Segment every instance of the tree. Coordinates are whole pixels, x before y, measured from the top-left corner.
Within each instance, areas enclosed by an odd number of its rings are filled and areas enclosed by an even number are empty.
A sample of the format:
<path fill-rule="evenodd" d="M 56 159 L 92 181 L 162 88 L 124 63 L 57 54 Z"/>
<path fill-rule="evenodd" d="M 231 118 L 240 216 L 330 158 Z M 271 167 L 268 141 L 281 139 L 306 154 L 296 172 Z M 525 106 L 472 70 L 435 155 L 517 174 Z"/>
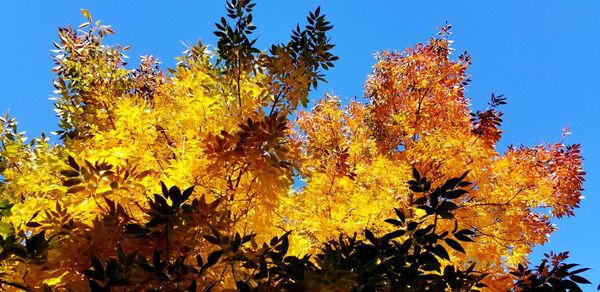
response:
<path fill-rule="evenodd" d="M 216 23 L 217 49 L 213 52 L 199 42 L 185 51 L 176 67 L 164 72 L 152 56 L 143 57 L 137 69 L 127 69 L 124 57 L 127 47 L 105 45 L 105 39 L 114 30 L 93 20 L 88 10 L 81 10 L 87 21 L 77 28 L 60 28 L 55 54 L 56 111 L 59 118 L 61 144 L 52 145 L 44 135 L 27 143 L 15 120 L 6 116 L 1 120 L 0 191 L 0 284 L 27 290 L 87 287 L 99 291 L 117 287 L 164 290 L 281 287 L 300 269 L 321 277 L 327 269 L 314 265 L 353 241 L 348 256 L 375 259 L 397 248 L 392 239 L 407 243 L 416 233 L 409 222 L 416 222 L 433 239 L 422 243 L 427 260 L 396 258 L 393 260 L 419 263 L 415 271 L 446 274 L 446 269 L 461 279 L 475 270 L 486 277 L 466 279 L 473 285 L 480 281 L 492 289 L 508 289 L 516 279 L 507 272 L 524 264 L 532 246 L 544 243 L 554 228 L 549 222 L 552 217 L 570 216 L 579 203 L 583 174 L 578 145 L 546 144 L 533 147 L 513 147 L 501 156 L 494 147 L 500 136 L 502 96 L 493 95 L 488 109 L 471 113 L 464 92 L 469 57 L 465 54 L 451 61 L 447 26 L 439 36 L 404 52 L 382 52 L 367 83 L 366 102 L 343 102 L 329 95 L 311 110 L 294 116 L 295 110 L 308 104 L 308 92 L 324 80 L 324 73 L 336 60 L 327 33 L 332 27 L 318 8 L 309 14 L 305 27 L 296 26 L 287 44 L 275 44 L 267 51 L 257 50 L 253 37 L 252 11 L 254 4 L 247 0 L 227 1 L 227 16 Z M 373 283 L 389 282 L 399 266 L 389 265 L 384 279 L 372 274 Z M 370 230 L 354 239 L 343 239 L 359 230 Z M 307 186 L 294 188 L 293 179 L 302 178 Z M 376 253 L 372 247 L 385 243 Z M 295 260 L 300 266 L 284 264 Z"/>
<path fill-rule="evenodd" d="M 409 217 L 420 217 L 431 210 L 416 208 L 425 198 L 405 183 L 411 179 L 411 167 L 430 178 L 433 186 L 470 169 L 467 179 L 476 182 L 462 200 L 452 206 L 461 229 L 468 229 L 476 233 L 477 244 L 465 245 L 465 253 L 451 253 L 452 261 L 466 263 L 475 258 L 480 269 L 491 274 L 484 281 L 491 289 L 504 290 L 511 285 L 512 279 L 506 272 L 507 268 L 524 263 L 533 246 L 545 243 L 555 228 L 550 222 L 552 218 L 572 215 L 580 200 L 584 175 L 579 145 L 565 145 L 561 142 L 530 147 L 511 147 L 503 154 L 499 154 L 495 146 L 501 136 L 500 128 L 502 112 L 497 108 L 506 102 L 504 96 L 492 94 L 488 109 L 472 112 L 468 108 L 469 100 L 463 93 L 469 81 L 466 72 L 471 59 L 465 52 L 455 60 L 450 59 L 451 48 L 447 38 L 450 27 L 444 26 L 436 38 L 401 52 L 382 52 L 377 57 L 378 61 L 367 81 L 365 95 L 367 103 L 354 101 L 345 104 L 333 96 L 321 101 L 309 112 L 303 112 L 298 119 L 298 129 L 292 140 L 301 148 L 297 166 L 307 185 L 289 199 L 283 208 L 290 230 L 295 230 L 297 248 L 326 240 L 338 232 L 349 233 L 356 229 L 371 228 L 385 233 L 389 227 L 378 223 L 391 216 L 389 205 L 406 211 Z M 454 228 L 451 224 L 439 228 L 446 230 Z"/>

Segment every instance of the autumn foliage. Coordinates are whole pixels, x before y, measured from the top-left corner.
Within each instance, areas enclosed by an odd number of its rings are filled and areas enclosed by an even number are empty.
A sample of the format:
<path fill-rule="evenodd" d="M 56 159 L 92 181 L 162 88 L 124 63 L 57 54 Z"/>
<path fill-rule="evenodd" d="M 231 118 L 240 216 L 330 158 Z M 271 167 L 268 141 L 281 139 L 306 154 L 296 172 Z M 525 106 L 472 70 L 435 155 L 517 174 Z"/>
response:
<path fill-rule="evenodd" d="M 454 58 L 445 26 L 435 38 L 404 51 L 379 53 L 361 101 L 347 101 L 328 94 L 309 110 L 299 110 L 308 104 L 308 91 L 316 87 L 336 59 L 327 33 L 331 27 L 318 9 L 309 15 L 306 26 L 294 29 L 290 41 L 261 52 L 254 46 L 251 3 L 242 0 L 228 2 L 228 17 L 217 22 L 218 49 L 212 51 L 200 43 L 187 48 L 176 67 L 163 71 L 155 59 L 146 55 L 134 70 L 125 63 L 126 47 L 105 45 L 105 38 L 114 31 L 96 21 L 84 10 L 87 21 L 78 28 L 60 28 L 54 58 L 59 144 L 52 144 L 45 135 L 27 143 L 15 120 L 6 116 L 1 122 L 0 171 L 3 179 L 0 188 L 0 285 L 28 290 L 90 287 L 97 290 L 109 282 L 109 265 L 122 267 L 119 285 L 131 285 L 137 289 L 200 289 L 268 285 L 253 279 L 265 258 L 277 262 L 277 245 L 280 253 L 297 256 L 322 252 L 322 244 L 358 232 L 359 243 L 366 228 L 371 234 L 389 234 L 403 225 L 384 222 L 401 214 L 407 220 L 435 226 L 429 233 L 455 235 L 449 241 L 440 236 L 434 266 L 428 273 L 440 273 L 446 267 L 475 270 L 490 290 L 506 290 L 514 286 L 519 265 L 525 265 L 532 247 L 545 243 L 555 229 L 550 219 L 573 215 L 580 202 L 584 175 L 579 145 L 548 143 L 528 147 L 519 145 L 499 153 L 502 96 L 493 95 L 486 110 L 472 111 L 465 93 L 470 59 L 466 53 Z M 258 252 L 244 254 L 247 260 L 231 261 L 243 245 Z M 405 242 L 410 233 L 396 232 L 392 239 Z M 437 187 L 451 196 L 431 195 Z"/>

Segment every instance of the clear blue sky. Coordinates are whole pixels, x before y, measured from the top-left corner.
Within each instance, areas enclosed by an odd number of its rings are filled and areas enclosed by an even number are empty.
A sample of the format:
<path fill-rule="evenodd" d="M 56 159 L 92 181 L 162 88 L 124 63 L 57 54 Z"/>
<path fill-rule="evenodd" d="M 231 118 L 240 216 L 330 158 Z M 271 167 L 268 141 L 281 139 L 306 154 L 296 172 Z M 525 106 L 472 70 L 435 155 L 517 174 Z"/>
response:
<path fill-rule="evenodd" d="M 328 72 L 329 82 L 312 94 L 313 98 L 322 97 L 324 90 L 343 97 L 362 96 L 363 84 L 374 63 L 373 54 L 384 49 L 403 49 L 428 39 L 446 20 L 453 24 L 453 38 L 458 52 L 466 50 L 472 55 L 473 64 L 470 71 L 472 81 L 467 93 L 476 109 L 484 106 L 491 92 L 505 94 L 509 102 L 504 108 L 504 138 L 499 146 L 502 151 L 508 144 L 527 145 L 560 140 L 561 127 L 568 125 L 573 133 L 565 142 L 582 144 L 586 170 L 585 199 L 574 217 L 557 221 L 560 230 L 551 237 L 551 243 L 537 249 L 532 258 L 537 260 L 543 252 L 569 250 L 573 261 L 592 268 L 586 275 L 595 285 L 600 284 L 600 210 L 600 95 L 597 90 L 600 83 L 600 1 L 423 1 L 259 1 L 255 11 L 255 23 L 258 27 L 259 47 L 266 48 L 270 43 L 286 41 L 293 26 L 319 4 L 334 24 L 332 34 L 339 60 L 335 68 Z M 30 137 L 57 129 L 50 98 L 53 89 L 50 51 L 58 26 L 77 25 L 84 21 L 80 14 L 80 8 L 88 8 L 94 17 L 112 25 L 118 34 L 110 42 L 133 46 L 129 54 L 133 65 L 140 55 L 152 54 L 162 60 L 165 66 L 174 66 L 174 58 L 184 49 L 183 43 L 194 43 L 200 38 L 206 44 L 216 44 L 213 24 L 224 12 L 224 1 L 45 1 L 0 0 L 0 111 L 10 109 L 11 115 L 19 119 L 22 130 L 26 130 Z"/>

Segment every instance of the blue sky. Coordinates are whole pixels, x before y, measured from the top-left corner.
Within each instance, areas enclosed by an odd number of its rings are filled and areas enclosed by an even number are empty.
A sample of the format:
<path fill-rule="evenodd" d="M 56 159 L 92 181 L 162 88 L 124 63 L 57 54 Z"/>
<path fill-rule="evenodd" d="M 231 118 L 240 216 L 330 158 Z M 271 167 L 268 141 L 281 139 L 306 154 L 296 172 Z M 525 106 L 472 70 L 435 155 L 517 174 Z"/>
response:
<path fill-rule="evenodd" d="M 505 94 L 509 103 L 504 108 L 504 136 L 499 146 L 501 151 L 511 144 L 533 145 L 538 143 L 560 141 L 562 127 L 568 125 L 573 133 L 565 143 L 582 143 L 586 174 L 585 199 L 574 217 L 556 221 L 560 230 L 553 235 L 550 243 L 537 249 L 532 258 L 537 260 L 543 252 L 571 250 L 571 260 L 594 269 L 585 275 L 596 285 L 600 282 L 600 248 L 597 243 L 600 239 L 600 194 L 600 97 L 598 93 L 600 82 L 600 1 L 312 1 L 259 1 L 254 12 L 260 49 L 274 42 L 285 42 L 297 21 L 303 21 L 308 11 L 320 5 L 334 25 L 332 41 L 337 45 L 334 52 L 340 57 L 335 68 L 328 72 L 328 82 L 311 95 L 314 99 L 321 97 L 325 91 L 344 97 L 362 96 L 364 82 L 374 63 L 373 53 L 387 49 L 402 49 L 427 40 L 446 20 L 453 25 L 453 38 L 457 52 L 468 51 L 472 56 L 473 65 L 469 71 L 472 81 L 467 93 L 475 108 L 483 108 L 491 93 Z M 213 23 L 224 14 L 224 1 L 161 1 L 38 1 L 0 0 L 0 111 L 9 110 L 30 137 L 39 135 L 40 131 L 48 133 L 56 129 L 56 121 L 49 97 L 53 94 L 50 50 L 58 26 L 77 25 L 83 21 L 79 8 L 88 8 L 94 18 L 111 25 L 117 32 L 110 42 L 133 46 L 129 53 L 131 63 L 135 65 L 140 55 L 151 54 L 159 58 L 165 66 L 173 66 L 176 58 L 185 48 L 182 43 L 195 43 L 199 38 L 206 44 L 216 44 Z"/>

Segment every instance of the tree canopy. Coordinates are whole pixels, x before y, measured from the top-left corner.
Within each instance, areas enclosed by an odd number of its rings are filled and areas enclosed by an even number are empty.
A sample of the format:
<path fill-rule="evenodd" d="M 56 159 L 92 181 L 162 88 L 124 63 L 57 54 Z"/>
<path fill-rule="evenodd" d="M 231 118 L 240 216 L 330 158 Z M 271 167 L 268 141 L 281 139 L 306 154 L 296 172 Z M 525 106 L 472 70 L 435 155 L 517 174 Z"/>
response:
<path fill-rule="evenodd" d="M 584 175 L 579 145 L 556 143 L 512 147 L 500 154 L 495 146 L 501 137 L 503 95 L 492 95 L 486 110 L 471 111 L 466 91 L 470 58 L 466 53 L 454 58 L 448 37 L 450 25 L 441 28 L 437 36 L 404 51 L 381 51 L 366 84 L 364 99 L 349 101 L 327 95 L 308 110 L 308 93 L 317 87 L 336 60 L 329 34 L 332 26 L 318 8 L 308 14 L 305 25 L 294 28 L 289 41 L 264 50 L 256 49 L 252 11 L 255 4 L 247 0 L 230 0 L 214 32 L 219 39 L 214 51 L 199 42 L 183 52 L 176 67 L 163 70 L 152 56 L 142 57 L 137 68 L 128 67 L 125 56 L 128 47 L 106 45 L 106 38 L 115 32 L 82 9 L 86 21 L 78 27 L 59 28 L 54 57 L 55 87 L 60 144 L 53 144 L 43 135 L 28 142 L 12 117 L 2 117 L 0 139 L 0 285 L 24 290 L 63 289 L 103 291 L 118 288 L 161 290 L 260 289 L 306 290 L 333 289 L 349 290 L 442 288 L 463 289 L 519 290 L 546 285 L 573 289 L 588 281 L 577 275 L 585 270 L 564 263 L 566 253 L 553 254 L 535 269 L 527 269 L 527 256 L 533 247 L 545 243 L 555 228 L 550 219 L 571 216 L 580 203 Z"/>

